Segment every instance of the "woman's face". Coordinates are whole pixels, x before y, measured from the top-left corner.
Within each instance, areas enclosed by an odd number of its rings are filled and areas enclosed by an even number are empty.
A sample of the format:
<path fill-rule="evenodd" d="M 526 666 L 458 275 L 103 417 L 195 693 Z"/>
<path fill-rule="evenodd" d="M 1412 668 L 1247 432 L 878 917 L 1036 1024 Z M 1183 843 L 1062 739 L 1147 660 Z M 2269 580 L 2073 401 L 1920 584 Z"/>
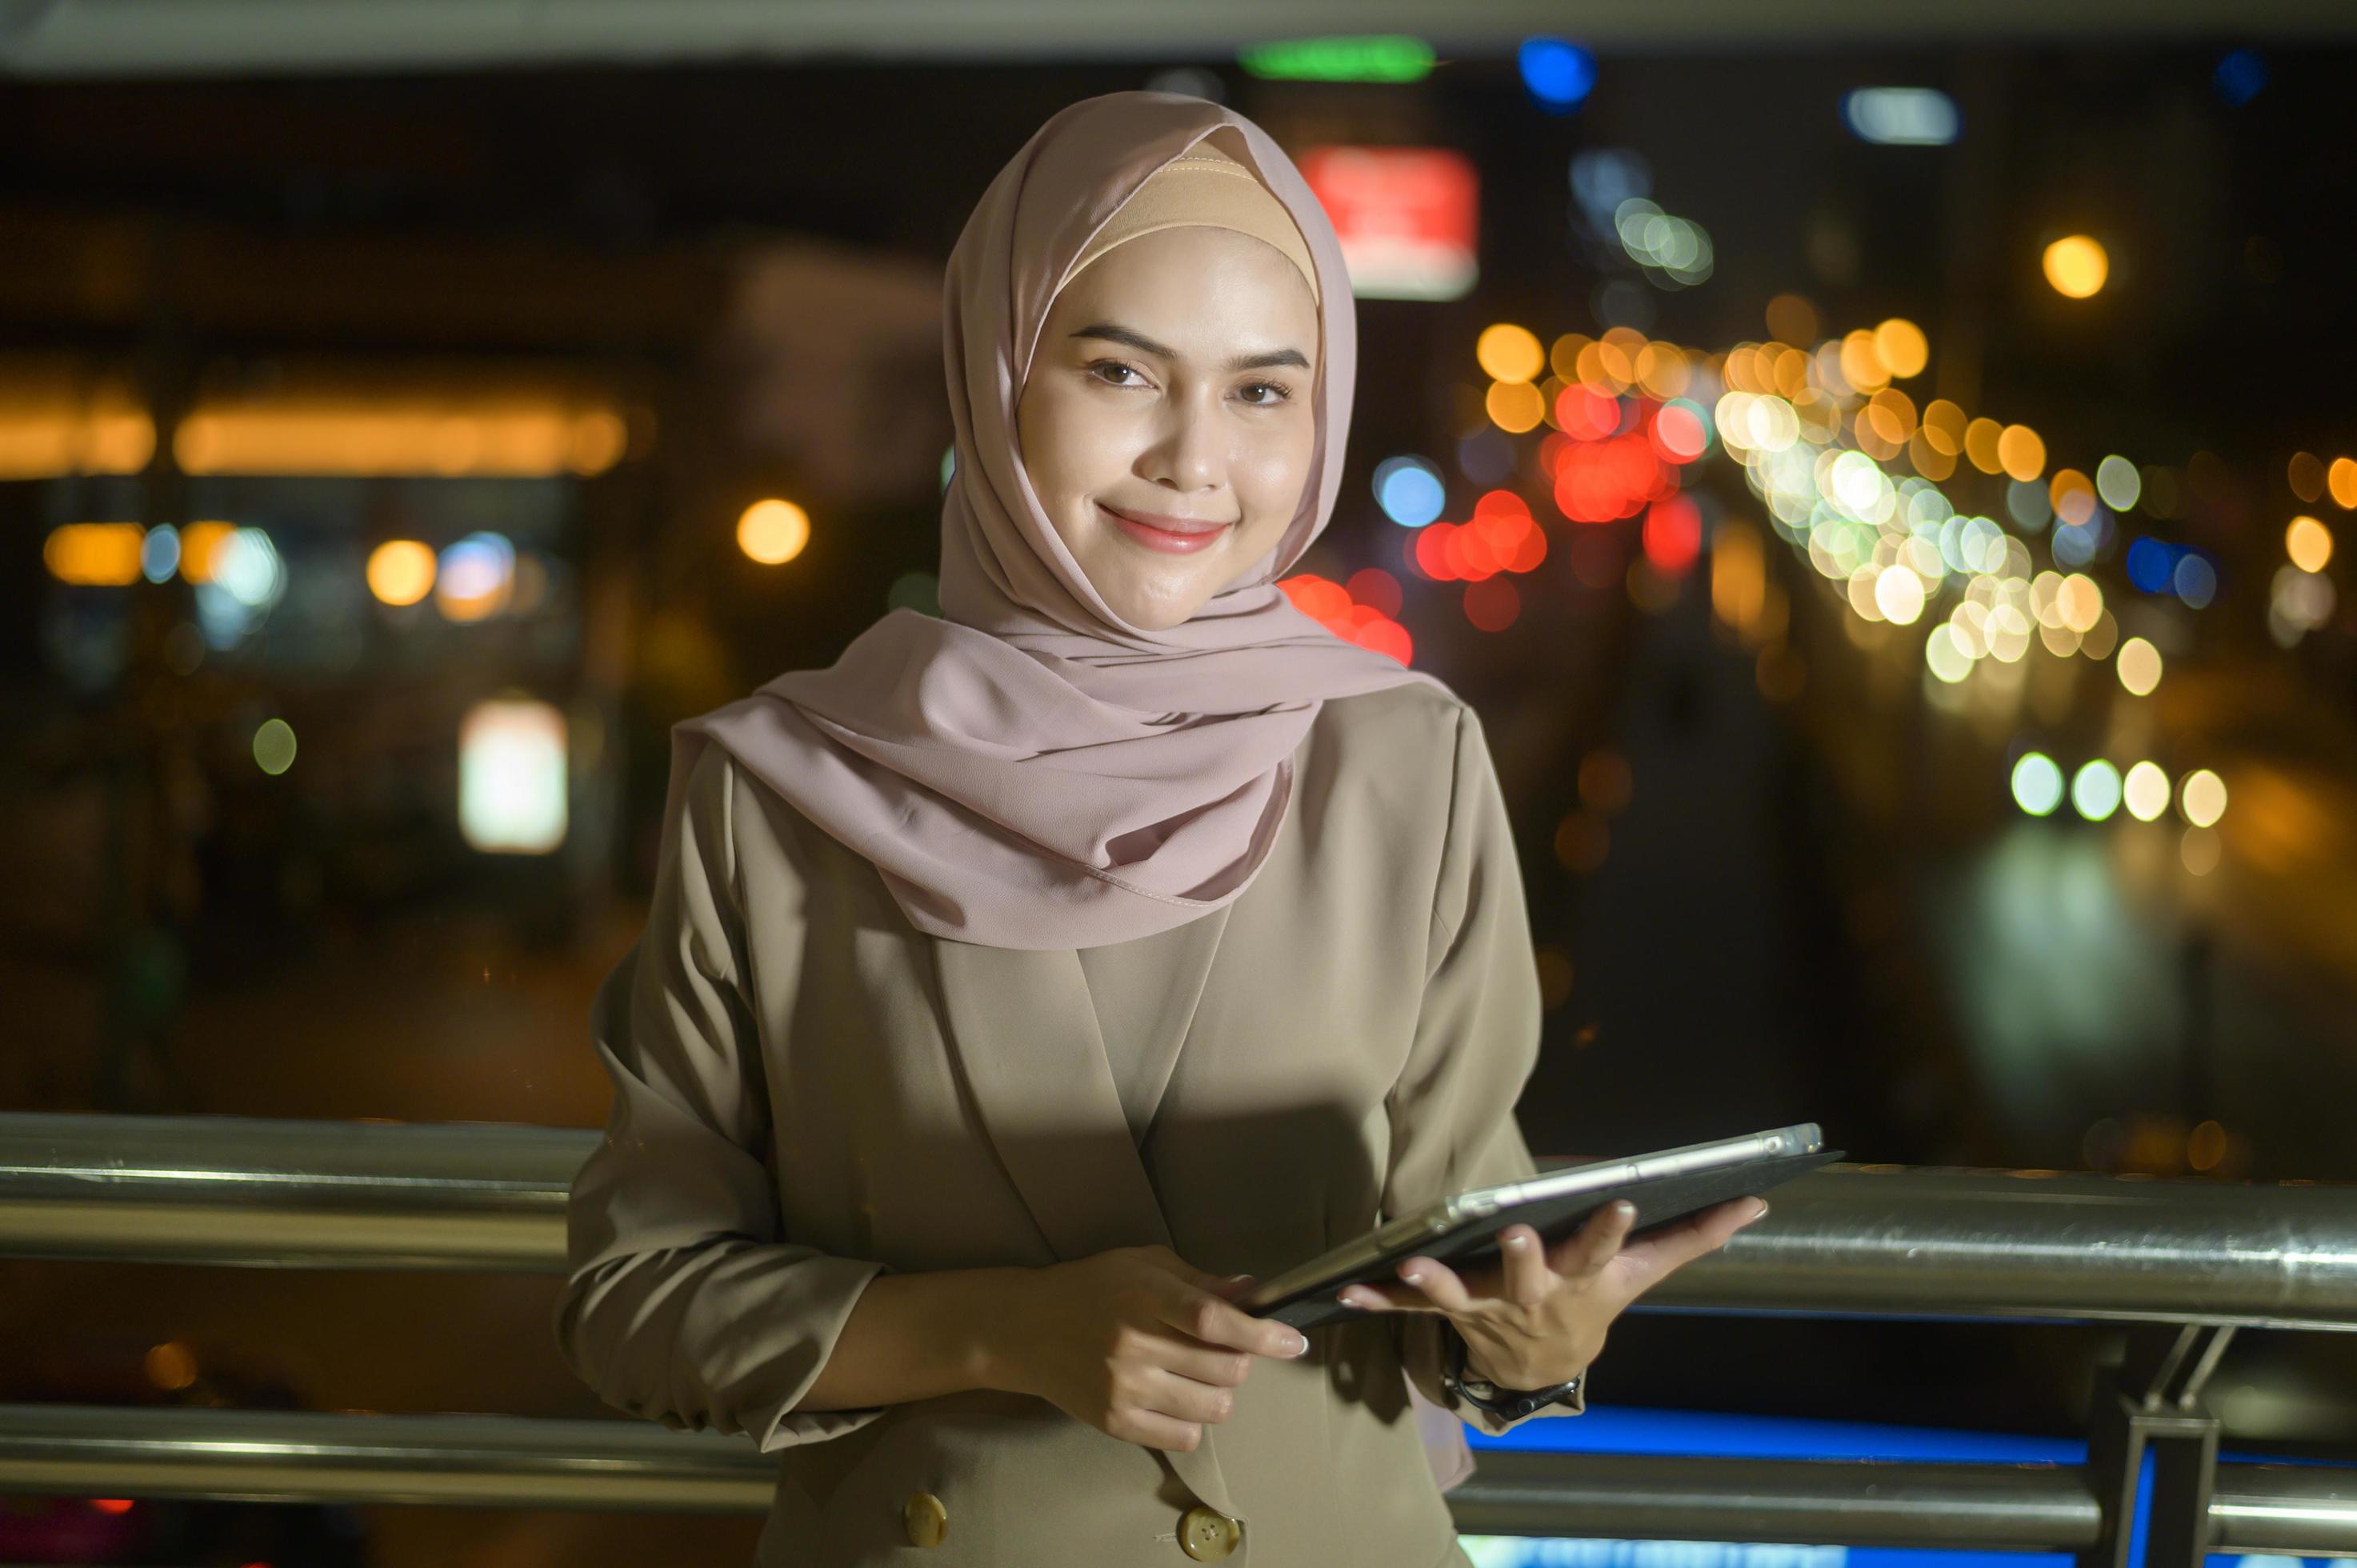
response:
<path fill-rule="evenodd" d="M 1017 435 L 1024 465 L 1048 518 L 1106 604 L 1133 627 L 1160 631 L 1184 622 L 1276 545 L 1298 508 L 1308 481 L 1316 435 L 1312 398 L 1319 344 L 1317 306 L 1300 272 L 1275 247 L 1234 231 L 1194 224 L 1150 232 L 1115 246 L 1085 267 L 1053 301 L 1017 405 Z"/>

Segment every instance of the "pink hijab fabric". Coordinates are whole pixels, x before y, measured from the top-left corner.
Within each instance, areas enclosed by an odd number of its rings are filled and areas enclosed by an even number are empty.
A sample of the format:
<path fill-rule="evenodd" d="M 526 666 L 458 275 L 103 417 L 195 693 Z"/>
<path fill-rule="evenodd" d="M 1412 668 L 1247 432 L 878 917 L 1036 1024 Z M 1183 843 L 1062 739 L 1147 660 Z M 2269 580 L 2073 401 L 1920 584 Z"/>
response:
<path fill-rule="evenodd" d="M 1251 885 L 1270 850 L 1294 786 L 1293 757 L 1325 700 L 1435 678 L 1330 634 L 1274 585 L 1329 521 L 1340 479 L 1358 360 L 1352 294 L 1333 228 L 1293 163 L 1256 124 L 1211 102 L 1161 91 L 1120 91 L 1075 102 L 1049 118 L 989 185 L 957 241 L 947 269 L 944 349 L 955 436 L 955 469 L 942 506 L 939 618 L 904 607 L 889 611 L 851 642 L 832 668 L 783 672 L 748 697 L 674 726 L 671 810 L 704 743 L 719 742 L 744 769 L 876 867 L 913 927 L 935 937 L 1002 948 L 1042 950 L 1105 946 L 1175 928 L 1232 902 Z M 1321 303 L 1313 471 L 1293 521 L 1272 552 L 1183 624 L 1161 632 L 1131 627 L 1099 596 L 1041 509 L 1017 452 L 1016 405 L 1056 288 L 1092 237 L 1156 169 L 1221 129 L 1297 222 L 1314 259 Z"/>

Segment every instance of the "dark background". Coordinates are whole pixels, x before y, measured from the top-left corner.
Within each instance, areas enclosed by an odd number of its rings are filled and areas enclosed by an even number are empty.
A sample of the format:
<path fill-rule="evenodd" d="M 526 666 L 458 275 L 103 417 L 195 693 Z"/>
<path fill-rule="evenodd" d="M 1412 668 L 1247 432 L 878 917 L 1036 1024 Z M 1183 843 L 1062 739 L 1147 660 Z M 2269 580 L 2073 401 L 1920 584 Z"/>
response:
<path fill-rule="evenodd" d="M 939 269 L 984 184 L 1049 113 L 1185 63 L 1293 151 L 1324 141 L 1448 145 L 1481 175 L 1480 284 L 1456 302 L 1361 301 L 1361 379 L 1342 504 L 1302 572 L 1394 571 L 1415 655 L 1481 709 L 1514 813 L 1548 1006 L 1544 1053 L 1520 1114 L 1540 1155 L 1614 1154 L 1807 1119 L 1857 1161 L 2135 1172 L 2190 1180 L 2357 1180 L 2352 617 L 2281 647 L 2266 620 L 2287 520 L 2304 511 L 2349 538 L 2347 511 L 2292 489 L 2292 456 L 2357 454 L 2347 47 L 2311 38 L 2263 46 L 2265 87 L 2237 105 L 2216 87 L 2226 35 L 1607 51 L 1595 94 L 1573 115 L 1534 106 L 1503 45 L 1401 86 L 1263 81 L 1220 57 L 1061 64 L 823 62 L 0 81 L 0 347 L 22 392 L 61 365 L 125 376 L 159 412 L 310 375 L 436 387 L 501 373 L 606 389 L 630 413 L 630 454 L 596 476 L 533 479 L 54 477 L 0 481 L 0 984 L 11 1005 L 0 1109 L 602 1124 L 606 1092 L 584 1029 L 589 993 L 638 929 L 672 722 L 836 652 L 937 564 Z M 1712 614 L 1709 557 L 1655 599 L 1584 583 L 1555 549 L 1501 632 L 1468 621 L 1461 586 L 1407 575 L 1370 482 L 1383 456 L 1415 451 L 1449 473 L 1449 518 L 1480 493 L 1450 460 L 1480 408 L 1474 339 L 1492 321 L 1597 334 L 1602 301 L 1649 334 L 1713 354 L 1767 338 L 1770 299 L 1803 295 L 1827 338 L 1903 316 L 1932 346 L 1911 393 L 2038 429 L 2055 468 L 2119 453 L 2179 478 L 2179 515 L 2123 514 L 2119 529 L 2207 552 L 2221 589 L 2199 612 L 2137 596 L 2115 549 L 2085 569 L 2168 648 L 2167 678 L 2133 713 L 2105 665 L 1999 722 L 1939 709 L 1913 642 L 1858 621 L 1798 552 L 1766 539 L 1789 628 L 1755 647 Z M 312 1407 L 601 1414 L 547 1342 L 547 1281 L 0 1264 L 0 1322 L 22 1363 L 115 1375 L 165 1340 L 282 1383 Z M 2099 1329 L 1813 1323 L 1634 1313 L 1615 1329 L 1599 1401 L 2061 1433 L 2081 1429 L 2089 1369 L 2117 1342 Z M 289 597 L 237 645 L 188 659 L 186 585 L 64 587 L 42 565 L 52 527 L 105 517 L 181 522 L 229 511 L 277 531 Z M 456 825 L 456 724 L 475 699 L 521 687 L 573 720 L 573 831 L 551 857 L 478 855 Z M 444 541 L 495 526 L 546 559 L 551 590 L 536 613 L 457 628 L 304 597 L 393 536 Z M 2182 823 L 2026 817 L 2006 785 L 2021 750 L 2084 757 L 2126 733 L 2233 789 L 2213 871 L 2187 868 Z M 2212 1388 L 2233 1438 L 2344 1455 L 2357 1440 L 2357 1365 L 2335 1336 L 2240 1338 Z M 1657 202 L 1707 227 L 1717 265 L 1699 286 L 1665 292 L 1574 242 L 1568 158 L 1615 147 L 1643 156 Z M 628 1562 L 677 1522 L 371 1509 L 380 1561 Z M 1964 113 L 1953 146 L 1867 146 L 1844 129 L 1841 94 L 1878 83 L 1942 88 Z M 737 513 L 772 493 L 811 508 L 812 546 L 786 566 L 756 565 L 734 543 Z M 2102 239 L 2113 274 L 2094 299 L 2064 300 L 2040 275 L 2044 244 L 2072 231 Z M 1710 523 L 1762 516 L 1717 445 L 1688 480 Z M 271 715 L 301 737 L 291 770 L 258 771 L 249 737 Z M 2002 520 L 2001 486 L 1962 469 L 1948 493 Z M 750 1545 L 752 1520 L 704 1520 L 716 1551 Z M 1598 757 L 1626 765 L 1626 803 L 1594 787 Z"/>

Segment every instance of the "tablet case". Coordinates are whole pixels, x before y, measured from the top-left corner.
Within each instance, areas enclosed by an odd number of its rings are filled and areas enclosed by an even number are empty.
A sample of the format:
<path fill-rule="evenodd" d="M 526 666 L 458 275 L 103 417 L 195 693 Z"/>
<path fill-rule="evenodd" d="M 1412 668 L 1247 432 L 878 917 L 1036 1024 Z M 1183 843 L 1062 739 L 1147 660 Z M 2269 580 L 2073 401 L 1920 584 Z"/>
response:
<path fill-rule="evenodd" d="M 1550 1245 L 1577 1231 L 1596 1210 L 1624 1196 L 1638 1206 L 1631 1238 L 1720 1202 L 1743 1196 L 1758 1196 L 1796 1176 L 1841 1158 L 1846 1151 L 1835 1149 L 1770 1158 L 1715 1171 L 1697 1172 L 1575 1193 L 1465 1221 L 1456 1229 L 1299 1292 L 1253 1313 L 1305 1329 L 1344 1319 L 1369 1316 L 1369 1310 L 1345 1306 L 1335 1300 L 1336 1294 L 1348 1283 L 1398 1283 L 1396 1263 L 1409 1256 L 1431 1257 L 1455 1269 L 1476 1268 L 1498 1257 L 1497 1233 L 1514 1224 L 1530 1223 Z"/>

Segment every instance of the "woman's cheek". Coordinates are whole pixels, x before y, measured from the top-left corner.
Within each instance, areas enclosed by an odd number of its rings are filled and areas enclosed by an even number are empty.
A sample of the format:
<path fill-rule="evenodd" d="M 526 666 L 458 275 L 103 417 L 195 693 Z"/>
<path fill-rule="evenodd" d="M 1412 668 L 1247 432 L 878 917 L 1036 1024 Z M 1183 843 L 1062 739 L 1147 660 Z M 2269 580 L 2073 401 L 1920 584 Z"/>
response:
<path fill-rule="evenodd" d="M 1266 521 L 1273 516 L 1279 518 L 1278 528 L 1290 520 L 1308 480 L 1308 450 L 1294 451 L 1290 443 L 1275 450 L 1264 450 L 1248 455 L 1234 470 L 1239 496 L 1247 516 Z"/>

